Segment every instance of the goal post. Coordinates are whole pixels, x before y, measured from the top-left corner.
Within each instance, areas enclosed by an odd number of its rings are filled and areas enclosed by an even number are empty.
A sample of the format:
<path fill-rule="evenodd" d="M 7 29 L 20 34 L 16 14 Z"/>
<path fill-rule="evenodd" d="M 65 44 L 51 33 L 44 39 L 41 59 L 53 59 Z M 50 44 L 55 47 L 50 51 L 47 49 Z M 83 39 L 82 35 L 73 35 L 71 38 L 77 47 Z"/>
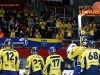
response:
<path fill-rule="evenodd" d="M 80 45 L 81 47 L 81 43 L 82 39 L 81 41 L 82 37 L 81 31 L 82 29 L 82 21 L 81 23 L 82 19 L 81 21 L 83 15 L 84 17 L 84 14 L 79 14 L 78 17 L 78 36 L 80 41 Z"/>

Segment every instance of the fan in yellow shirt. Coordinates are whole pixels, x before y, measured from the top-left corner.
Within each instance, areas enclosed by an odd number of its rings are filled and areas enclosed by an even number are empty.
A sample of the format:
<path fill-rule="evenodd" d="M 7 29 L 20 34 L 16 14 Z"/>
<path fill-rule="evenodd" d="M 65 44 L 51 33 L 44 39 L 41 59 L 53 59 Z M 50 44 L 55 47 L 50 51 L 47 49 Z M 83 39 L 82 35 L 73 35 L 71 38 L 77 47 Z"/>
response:
<path fill-rule="evenodd" d="M 33 29 L 29 27 L 26 29 L 29 37 L 32 37 L 32 33 Z"/>
<path fill-rule="evenodd" d="M 24 13 L 25 21 L 29 15 L 28 14 L 29 12 L 27 7 L 25 7 L 23 11 Z"/>
<path fill-rule="evenodd" d="M 35 37 L 39 39 L 40 37 L 41 39 L 41 35 L 40 32 L 37 32 L 35 36 Z"/>
<path fill-rule="evenodd" d="M 29 10 L 29 14 L 32 18 L 34 16 L 35 12 L 32 8 Z"/>
<path fill-rule="evenodd" d="M 69 27 L 72 28 L 72 24 L 69 22 L 68 22 L 66 27 L 69 28 Z"/>
<path fill-rule="evenodd" d="M 81 31 L 81 34 L 84 36 L 86 33 L 84 26 Z"/>
<path fill-rule="evenodd" d="M 67 25 L 65 21 L 63 21 L 62 25 L 58 27 L 61 28 L 67 28 Z"/>
<path fill-rule="evenodd" d="M 41 29 L 45 30 L 46 23 L 42 18 L 42 22 L 41 20 L 39 24 L 41 28 Z"/>
<path fill-rule="evenodd" d="M 73 31 L 71 28 L 72 27 L 68 27 L 67 31 L 66 29 L 67 37 L 68 38 L 72 38 L 74 32 Z"/>
<path fill-rule="evenodd" d="M 90 29 L 90 30 L 94 30 L 96 27 L 96 25 L 93 20 L 92 23 L 89 25 Z"/>
<path fill-rule="evenodd" d="M 59 17 L 57 21 L 56 19 L 56 27 L 60 27 L 62 25 L 61 20 Z"/>
<path fill-rule="evenodd" d="M 62 36 L 59 30 L 58 33 L 56 35 L 56 39 L 61 40 L 64 38 Z"/>
<path fill-rule="evenodd" d="M 32 17 L 30 15 L 29 18 L 28 16 L 26 20 L 28 21 L 28 26 L 31 21 L 32 21 Z"/>

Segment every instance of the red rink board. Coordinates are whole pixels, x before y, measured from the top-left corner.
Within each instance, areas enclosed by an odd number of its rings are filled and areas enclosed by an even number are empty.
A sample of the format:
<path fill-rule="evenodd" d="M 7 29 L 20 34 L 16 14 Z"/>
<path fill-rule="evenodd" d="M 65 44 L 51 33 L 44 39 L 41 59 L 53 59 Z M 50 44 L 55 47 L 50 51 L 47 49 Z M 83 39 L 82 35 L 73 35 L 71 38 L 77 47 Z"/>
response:
<path fill-rule="evenodd" d="M 30 54 L 31 56 L 31 49 L 29 48 L 16 48 L 16 49 L 18 52 L 20 57 L 23 58 L 27 58 Z M 40 55 L 45 58 L 49 55 L 48 52 L 48 50 L 44 49 L 46 50 L 42 49 L 39 49 L 39 55 Z M 63 50 L 57 50 L 57 52 L 56 53 L 60 55 L 64 58 L 67 58 L 66 50 L 62 49 Z"/>

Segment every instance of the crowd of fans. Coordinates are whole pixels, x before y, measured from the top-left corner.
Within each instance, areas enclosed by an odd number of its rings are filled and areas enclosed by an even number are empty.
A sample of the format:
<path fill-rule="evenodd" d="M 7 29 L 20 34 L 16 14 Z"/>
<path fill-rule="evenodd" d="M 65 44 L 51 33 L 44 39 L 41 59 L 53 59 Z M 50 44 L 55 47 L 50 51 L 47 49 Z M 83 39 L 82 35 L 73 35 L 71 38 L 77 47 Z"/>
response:
<path fill-rule="evenodd" d="M 62 39 L 65 37 L 64 33 L 65 31 L 67 35 L 65 36 L 69 39 L 72 38 L 74 32 L 73 32 L 72 28 L 76 28 L 77 26 L 77 24 L 75 20 L 74 19 L 73 23 L 68 22 L 64 21 L 61 20 L 58 14 L 51 10 L 45 9 L 47 10 L 43 9 L 42 12 L 41 10 L 40 17 L 38 17 L 34 10 L 32 8 L 24 7 L 26 8 L 22 10 L 24 11 L 13 10 L 12 12 L 8 10 L 6 12 L 2 7 L 0 10 L 0 37 L 9 37 L 13 38 L 18 37 L 25 37 L 34 38 L 32 37 L 41 38 L 56 38 L 61 40 Z M 24 30 L 23 28 L 24 26 Z"/>
<path fill-rule="evenodd" d="M 13 38 L 18 37 L 27 37 L 32 38 L 30 37 L 35 38 L 33 37 L 40 38 L 56 38 L 60 40 L 64 39 L 62 38 L 72 39 L 70 38 L 78 36 L 77 35 L 73 33 L 77 33 L 77 31 L 74 31 L 71 29 L 79 27 L 77 25 L 77 24 L 76 20 L 73 20 L 73 22 L 67 21 L 63 21 L 59 16 L 59 14 L 58 14 L 53 11 L 49 9 L 43 9 L 41 12 L 39 18 L 33 9 L 31 8 L 26 7 L 22 10 L 16 9 L 16 11 L 12 5 L 13 9 L 7 9 L 7 7 L 2 8 L 1 6 L 0 11 L 0 37 L 9 37 Z"/>
<path fill-rule="evenodd" d="M 14 10 L 12 12 L 8 10 L 5 11 L 2 7 L 0 10 L 0 37 L 9 37 L 13 38 L 17 37 L 21 37 L 38 38 L 56 38 L 60 40 L 65 39 L 69 39 L 76 38 L 78 37 L 77 33 L 78 35 L 78 26 L 77 21 L 73 19 L 73 21 L 69 22 L 71 21 L 64 21 L 60 18 L 59 14 L 58 14 L 51 10 L 47 9 L 43 9 L 40 14 L 40 17 L 38 16 L 37 15 L 33 9 L 31 8 L 25 7 L 22 11 Z M 100 25 L 99 23 L 95 23 L 93 20 L 89 25 L 88 21 L 85 25 L 82 25 L 82 35 L 85 35 L 89 37 L 89 39 L 99 40 L 97 39 L 99 39 L 98 34 L 99 36 L 100 32 L 97 30 L 100 29 Z"/>
<path fill-rule="evenodd" d="M 95 41 L 99 40 L 100 36 L 99 37 L 100 33 L 100 23 L 96 23 L 93 21 L 89 23 L 88 22 L 84 25 L 82 25 L 82 29 L 81 32 L 83 36 L 87 36 L 88 40 L 95 40 Z"/>

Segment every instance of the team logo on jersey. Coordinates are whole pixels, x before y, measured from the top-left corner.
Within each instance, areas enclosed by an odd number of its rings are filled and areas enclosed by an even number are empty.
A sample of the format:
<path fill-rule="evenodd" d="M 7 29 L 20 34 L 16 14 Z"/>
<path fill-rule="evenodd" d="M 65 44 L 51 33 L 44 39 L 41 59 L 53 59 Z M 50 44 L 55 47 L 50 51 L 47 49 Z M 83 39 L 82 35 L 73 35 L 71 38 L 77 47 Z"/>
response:
<path fill-rule="evenodd" d="M 47 44 L 47 40 L 41 40 L 41 45 L 46 46 Z"/>

